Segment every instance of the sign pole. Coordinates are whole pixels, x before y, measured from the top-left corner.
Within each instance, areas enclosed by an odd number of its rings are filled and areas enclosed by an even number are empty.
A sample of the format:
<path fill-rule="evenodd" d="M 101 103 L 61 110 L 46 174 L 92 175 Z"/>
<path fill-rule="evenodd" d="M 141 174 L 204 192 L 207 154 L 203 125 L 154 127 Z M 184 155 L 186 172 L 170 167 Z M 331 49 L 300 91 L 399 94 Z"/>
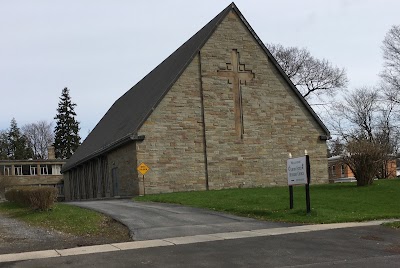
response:
<path fill-rule="evenodd" d="M 142 176 L 143 190 L 143 196 L 145 196 L 145 175 L 150 169 L 145 163 L 141 163 L 137 168 L 138 172 L 140 172 L 141 173 L 143 177 Z"/>
<path fill-rule="evenodd" d="M 145 182 L 144 181 L 145 175 L 143 175 L 143 196 L 145 196 Z"/>
<path fill-rule="evenodd" d="M 290 209 L 293 209 L 294 205 L 293 207 L 293 187 L 291 184 L 289 187 L 290 201 Z"/>
<path fill-rule="evenodd" d="M 311 213 L 310 197 L 310 195 L 309 184 L 307 184 L 305 185 L 306 195 L 306 201 L 307 211 L 307 215 L 310 215 Z"/>
<path fill-rule="evenodd" d="M 293 207 L 293 186 L 291 185 L 289 185 L 289 189 L 290 201 L 290 209 L 293 209 L 294 205 Z M 290 152 L 288 155 L 289 159 L 293 158 L 292 157 L 292 155 Z"/>
<path fill-rule="evenodd" d="M 311 215 L 311 211 L 310 196 L 310 190 L 309 186 L 310 182 L 310 164 L 309 155 L 308 157 L 307 151 L 305 151 L 306 161 L 306 166 L 307 180 L 307 184 L 305 185 L 306 195 L 306 199 L 307 215 Z"/>

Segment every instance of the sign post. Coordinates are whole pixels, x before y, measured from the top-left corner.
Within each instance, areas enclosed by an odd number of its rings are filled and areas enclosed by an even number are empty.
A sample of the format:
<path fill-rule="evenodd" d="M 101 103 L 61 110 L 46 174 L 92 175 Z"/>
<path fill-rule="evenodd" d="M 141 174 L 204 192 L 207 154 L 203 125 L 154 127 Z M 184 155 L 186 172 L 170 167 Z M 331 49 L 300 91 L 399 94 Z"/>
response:
<path fill-rule="evenodd" d="M 294 205 L 293 207 L 293 185 L 290 185 L 289 187 L 290 201 L 290 209 L 293 209 Z"/>
<path fill-rule="evenodd" d="M 307 184 L 305 185 L 306 193 L 306 200 L 307 214 L 310 215 L 311 213 L 310 195 L 310 190 L 309 186 L 310 182 L 310 164 L 309 157 L 310 156 L 306 155 L 306 166 L 307 180 Z"/>
<path fill-rule="evenodd" d="M 145 182 L 144 184 L 145 175 L 150 169 L 146 164 L 142 162 L 137 168 L 137 169 L 143 176 L 142 182 L 143 184 L 143 194 L 145 197 Z"/>
<path fill-rule="evenodd" d="M 310 196 L 309 186 L 310 182 L 310 166 L 309 155 L 304 155 L 306 156 L 295 158 L 289 158 L 287 161 L 287 168 L 288 180 L 290 199 L 290 209 L 293 209 L 293 185 L 305 185 L 306 195 L 306 202 L 307 212 L 308 216 L 311 213 Z"/>

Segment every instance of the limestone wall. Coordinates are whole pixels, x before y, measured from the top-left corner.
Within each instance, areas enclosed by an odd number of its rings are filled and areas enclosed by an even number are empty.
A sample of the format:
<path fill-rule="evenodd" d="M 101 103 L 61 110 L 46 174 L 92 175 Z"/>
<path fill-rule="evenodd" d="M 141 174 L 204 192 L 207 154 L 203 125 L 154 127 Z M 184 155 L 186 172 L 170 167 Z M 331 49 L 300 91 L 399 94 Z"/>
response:
<path fill-rule="evenodd" d="M 110 195 L 113 196 L 131 196 L 139 194 L 139 184 L 136 167 L 136 146 L 134 142 L 131 142 L 114 150 L 107 155 L 108 169 L 108 180 Z"/>
<path fill-rule="evenodd" d="M 258 44 L 233 11 L 219 26 L 198 54 L 137 133 L 145 136 L 145 140 L 137 143 L 137 165 L 144 161 L 151 169 L 145 176 L 146 193 L 151 193 L 194 190 L 206 190 L 206 173 L 210 189 L 280 185 L 287 185 L 286 162 L 289 152 L 295 157 L 304 155 L 304 149 L 310 154 L 312 183 L 323 183 L 328 182 L 326 150 L 326 141 L 319 141 L 319 135 L 325 134 L 310 113 L 298 98 Z M 233 81 L 220 73 L 227 70 L 227 64 L 232 64 L 232 50 L 238 53 L 242 71 L 250 71 L 255 77 L 241 84 L 241 99 L 243 115 L 243 137 L 238 135 Z M 204 115 L 202 111 L 202 96 L 204 107 Z"/>
<path fill-rule="evenodd" d="M 204 93 L 205 116 L 210 186 L 216 189 L 231 187 L 249 187 L 275 185 L 283 185 L 287 184 L 286 161 L 289 151 L 294 157 L 303 155 L 305 148 L 309 153 L 312 167 L 311 174 L 313 183 L 328 182 L 326 151 L 326 143 L 319 140 L 319 135 L 324 134 L 323 130 L 318 126 L 314 119 L 277 71 L 262 49 L 238 18 L 232 11 L 219 26 L 212 36 L 201 50 L 202 82 Z M 244 128 L 243 140 L 237 136 L 234 127 L 234 107 L 232 85 L 228 83 L 228 79 L 218 75 L 217 70 L 226 70 L 226 64 L 232 62 L 231 53 L 233 49 L 238 50 L 240 63 L 245 65 L 245 69 L 253 72 L 255 76 L 252 80 L 241 85 L 243 106 Z"/>
<path fill-rule="evenodd" d="M 143 162 L 150 167 L 150 170 L 145 176 L 146 193 L 152 193 L 178 191 L 199 190 L 204 190 L 206 186 L 205 177 L 204 154 L 200 87 L 199 64 L 199 59 L 197 56 L 184 72 L 138 132 L 139 135 L 145 135 L 145 141 L 137 143 L 137 165 Z M 142 175 L 138 174 L 141 180 Z"/>

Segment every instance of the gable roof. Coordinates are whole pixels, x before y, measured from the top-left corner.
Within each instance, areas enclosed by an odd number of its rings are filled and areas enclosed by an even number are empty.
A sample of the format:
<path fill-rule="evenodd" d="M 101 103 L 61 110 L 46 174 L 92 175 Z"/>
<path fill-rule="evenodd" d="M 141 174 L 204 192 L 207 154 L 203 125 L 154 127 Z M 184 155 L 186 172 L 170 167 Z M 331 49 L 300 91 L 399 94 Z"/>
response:
<path fill-rule="evenodd" d="M 274 58 L 243 16 L 234 3 L 232 3 L 161 63 L 140 81 L 115 102 L 64 166 L 61 172 L 64 172 L 81 164 L 95 157 L 110 151 L 123 144 L 130 141 L 144 139 L 138 135 L 138 130 L 167 93 L 172 86 L 190 63 L 228 13 L 232 11 L 236 12 L 239 17 L 258 43 L 262 48 L 280 73 L 311 114 L 328 137 L 330 135 L 329 131 L 302 96 L 287 76 Z"/>

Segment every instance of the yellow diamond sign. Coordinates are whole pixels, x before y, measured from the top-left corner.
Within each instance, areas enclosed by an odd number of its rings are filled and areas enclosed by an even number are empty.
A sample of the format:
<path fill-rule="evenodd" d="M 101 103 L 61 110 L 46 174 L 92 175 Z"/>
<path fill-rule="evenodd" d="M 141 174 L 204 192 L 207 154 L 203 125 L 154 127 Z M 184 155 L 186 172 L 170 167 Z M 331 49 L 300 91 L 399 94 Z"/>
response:
<path fill-rule="evenodd" d="M 141 163 L 137 168 L 138 171 L 143 175 L 144 175 L 148 172 L 150 168 L 144 163 Z"/>

